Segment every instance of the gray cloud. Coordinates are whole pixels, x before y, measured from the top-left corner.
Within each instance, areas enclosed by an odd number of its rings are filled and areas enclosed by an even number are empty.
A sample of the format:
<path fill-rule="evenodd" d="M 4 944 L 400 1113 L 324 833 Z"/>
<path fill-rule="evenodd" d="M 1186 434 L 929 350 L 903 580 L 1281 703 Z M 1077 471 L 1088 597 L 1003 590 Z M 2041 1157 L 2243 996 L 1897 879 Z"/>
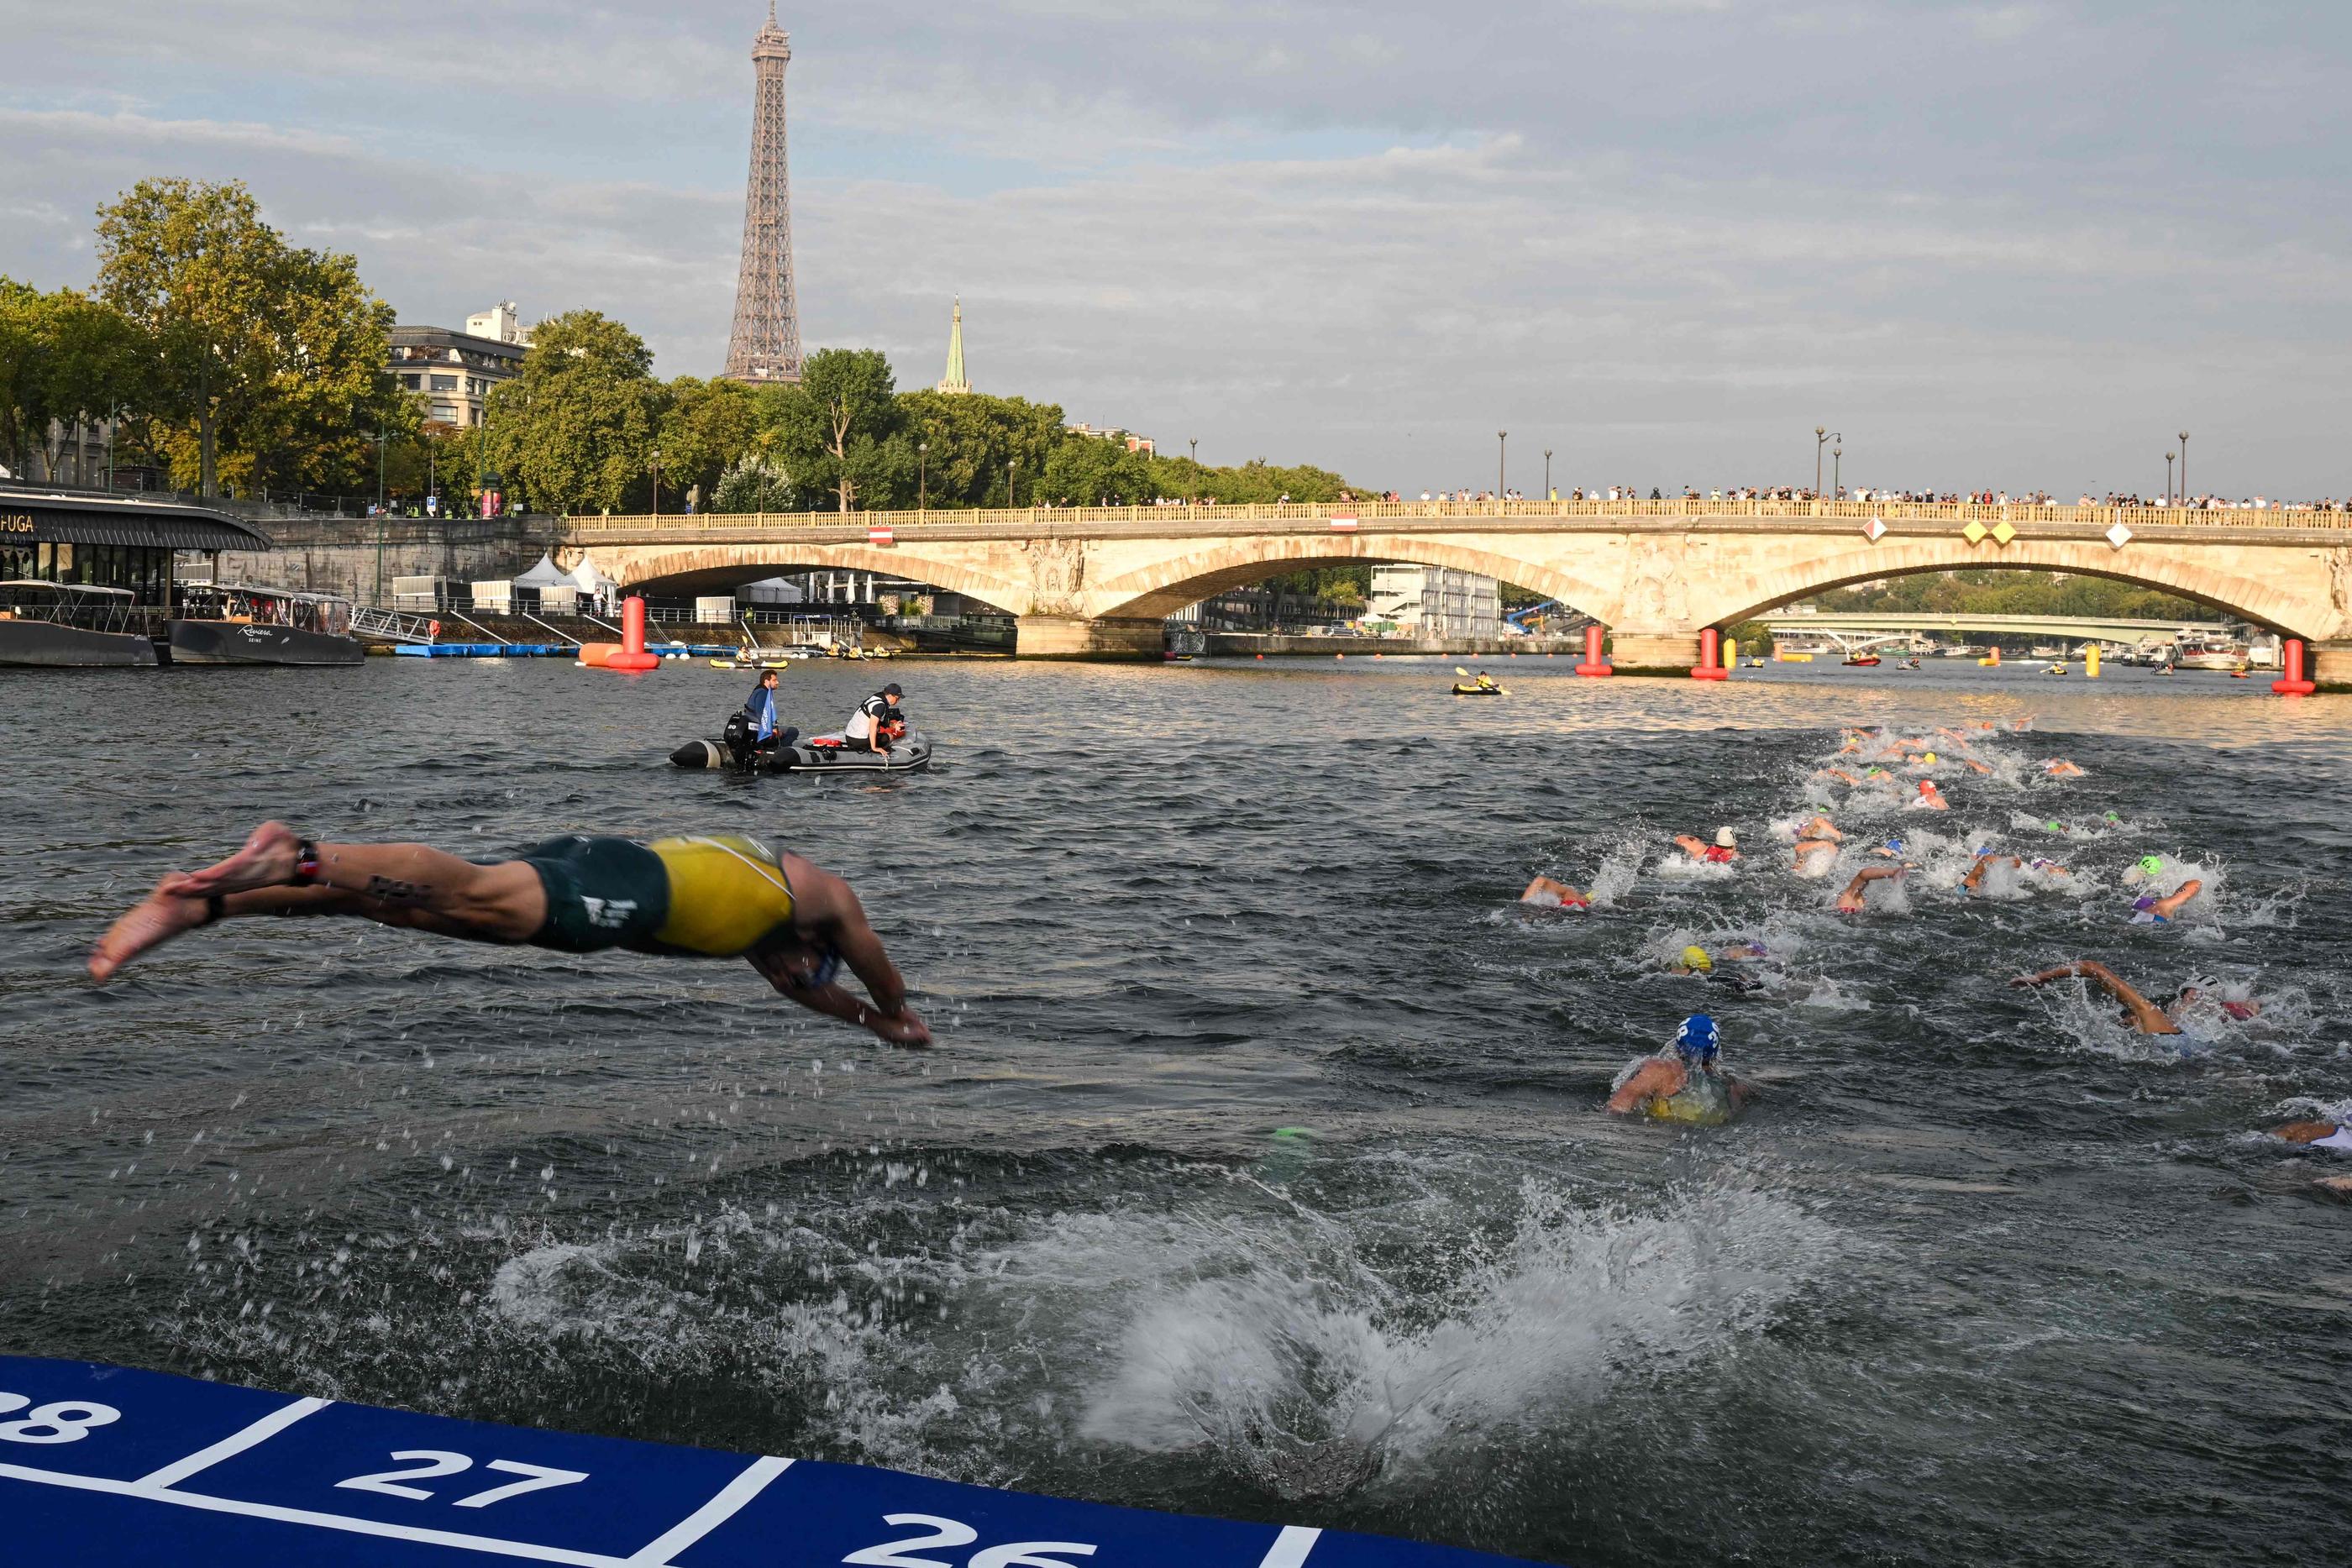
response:
<path fill-rule="evenodd" d="M 795 244 L 809 340 L 885 347 L 910 385 L 937 376 L 950 295 L 963 295 L 974 379 L 1232 460 L 1264 454 L 1410 487 L 1485 481 L 1497 427 L 1513 431 L 1514 481 L 1534 488 L 1547 443 L 1560 481 L 1664 484 L 1809 481 L 1814 423 L 1845 431 L 1850 481 L 2074 489 L 2158 486 L 2168 433 L 2189 426 L 2200 482 L 2275 494 L 2339 493 L 2324 372 L 2346 308 L 2347 22 L 2328 8 L 1832 0 L 1538 0 L 1455 7 L 1195 0 L 1027 0 L 979 7 L 869 0 L 792 12 Z M 68 12 L 0 0 L 0 32 L 32 66 L 0 93 L 0 270 L 53 284 L 88 279 L 90 209 L 143 173 L 243 177 L 302 242 L 349 249 L 404 319 L 448 322 L 502 296 L 535 313 L 593 305 L 644 330 L 668 374 L 715 370 L 730 314 L 756 5 L 698 0 L 659 10 L 518 3 L 386 10 L 257 0 Z"/>

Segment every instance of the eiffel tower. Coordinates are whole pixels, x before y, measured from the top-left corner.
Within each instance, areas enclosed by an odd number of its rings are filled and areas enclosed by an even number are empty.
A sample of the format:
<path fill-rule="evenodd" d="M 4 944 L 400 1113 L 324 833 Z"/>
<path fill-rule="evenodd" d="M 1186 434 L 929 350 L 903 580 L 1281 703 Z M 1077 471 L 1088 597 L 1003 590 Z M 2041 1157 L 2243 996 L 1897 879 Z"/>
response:
<path fill-rule="evenodd" d="M 799 382 L 802 375 L 802 348 L 793 272 L 786 149 L 785 68 L 792 56 L 788 35 L 778 26 L 772 0 L 767 22 L 756 36 L 751 53 L 755 68 L 755 105 L 736 305 L 724 374 L 729 379 L 756 382 Z"/>

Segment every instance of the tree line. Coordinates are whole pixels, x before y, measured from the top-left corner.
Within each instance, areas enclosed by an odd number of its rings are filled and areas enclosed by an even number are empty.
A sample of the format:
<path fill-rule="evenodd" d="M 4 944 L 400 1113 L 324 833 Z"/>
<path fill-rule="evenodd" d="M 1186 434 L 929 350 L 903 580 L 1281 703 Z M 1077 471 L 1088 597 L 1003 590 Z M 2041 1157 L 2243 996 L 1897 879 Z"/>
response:
<path fill-rule="evenodd" d="M 887 357 L 875 350 L 825 349 L 808 355 L 799 384 L 755 385 L 688 377 L 657 381 L 642 338 L 598 311 L 578 310 L 540 323 L 518 379 L 494 389 L 489 400 L 488 447 L 509 487 L 540 511 L 647 511 L 658 482 L 663 508 L 683 510 L 690 497 L 704 510 L 728 513 L 1139 504 L 1165 498 L 1225 502 L 1336 499 L 1349 489 L 1340 475 L 1310 466 L 1277 467 L 1262 460 L 1223 468 L 1129 449 L 1126 442 L 1067 431 L 1061 406 L 1013 397 L 898 391 Z"/>
<path fill-rule="evenodd" d="M 516 378 L 493 389 L 478 430 L 427 422 L 423 396 L 403 391 L 389 366 L 394 310 L 362 283 L 354 256 L 289 244 L 242 183 L 152 178 L 99 209 L 95 286 L 44 291 L 0 276 L 0 462 L 17 475 L 58 483 L 101 483 L 82 460 L 85 431 L 110 420 L 116 464 L 163 468 L 174 486 L 204 495 L 385 494 L 413 507 L 435 492 L 453 510 L 494 484 L 512 507 L 566 513 L 700 508 L 733 511 L 1132 504 L 1167 498 L 1232 502 L 1334 500 L 1349 490 L 1339 475 L 1310 466 L 1208 466 L 1066 431 L 1059 405 L 1011 397 L 898 391 L 888 361 L 875 350 L 829 349 L 809 355 L 800 384 L 759 386 L 691 377 L 657 380 L 646 342 L 621 322 L 583 308 L 541 322 Z"/>
<path fill-rule="evenodd" d="M 46 291 L 0 276 L 0 457 L 15 473 L 54 482 L 95 483 L 82 458 L 82 433 L 100 421 L 114 420 L 116 461 L 166 468 L 176 485 L 202 494 L 349 487 L 375 468 L 377 432 L 413 438 L 418 413 L 384 370 L 394 311 L 364 287 L 352 256 L 295 246 L 262 220 L 256 200 L 241 183 L 144 180 L 99 211 L 95 287 Z"/>

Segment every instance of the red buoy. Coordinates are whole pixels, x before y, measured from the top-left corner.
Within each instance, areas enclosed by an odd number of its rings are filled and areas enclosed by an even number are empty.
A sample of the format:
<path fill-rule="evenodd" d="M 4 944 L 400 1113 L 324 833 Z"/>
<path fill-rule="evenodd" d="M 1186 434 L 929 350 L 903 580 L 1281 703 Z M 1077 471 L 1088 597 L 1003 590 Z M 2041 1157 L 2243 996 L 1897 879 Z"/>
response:
<path fill-rule="evenodd" d="M 642 597 L 634 595 L 623 601 L 623 643 L 621 651 L 608 656 L 604 667 L 630 672 L 650 671 L 659 666 L 659 657 L 646 649 L 646 605 Z"/>
<path fill-rule="evenodd" d="M 1691 677 L 1699 680 L 1721 681 L 1727 679 L 1728 673 L 1720 662 L 1720 633 L 1716 628 L 1708 627 L 1700 632 L 1700 664 L 1690 671 Z"/>
<path fill-rule="evenodd" d="M 1591 623 L 1585 628 L 1585 661 L 1576 667 L 1576 673 L 1582 677 L 1606 677 L 1613 674 L 1613 668 L 1603 659 L 1602 647 L 1604 630 L 1599 623 Z"/>
<path fill-rule="evenodd" d="M 2302 639 L 2289 637 L 2283 644 L 2284 673 L 2281 679 L 2273 683 L 2271 688 L 2276 695 L 2310 695 L 2315 692 L 2315 684 L 2305 675 L 2305 644 Z"/>

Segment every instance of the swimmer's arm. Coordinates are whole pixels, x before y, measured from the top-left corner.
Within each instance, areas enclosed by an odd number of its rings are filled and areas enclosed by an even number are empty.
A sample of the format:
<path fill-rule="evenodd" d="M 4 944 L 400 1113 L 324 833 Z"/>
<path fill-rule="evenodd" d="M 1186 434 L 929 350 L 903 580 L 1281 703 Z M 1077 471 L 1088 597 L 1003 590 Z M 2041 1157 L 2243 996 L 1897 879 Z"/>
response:
<path fill-rule="evenodd" d="M 2030 977 L 2021 977 L 2011 984 L 2025 987 L 2037 986 L 2056 978 L 2077 976 L 2099 985 L 2131 1015 L 2136 1030 L 2147 1034 L 2179 1034 L 2180 1030 L 2169 1018 L 2103 964 L 2094 960 L 2082 960 Z"/>
<path fill-rule="evenodd" d="M 1603 1108 L 1612 1113 L 1629 1113 L 1650 1099 L 1669 1097 L 1681 1087 L 1681 1073 L 1676 1064 L 1654 1058 L 1643 1065 L 1611 1097 Z"/>
<path fill-rule="evenodd" d="M 2288 1142 L 2299 1144 L 2310 1144 L 2334 1134 L 2337 1128 L 2335 1123 L 2324 1121 L 2305 1121 L 2287 1124 L 2273 1129 L 2273 1135 Z"/>
<path fill-rule="evenodd" d="M 904 984 L 851 888 L 841 879 L 793 856 L 790 875 L 799 923 L 814 928 L 866 985 L 875 1002 L 864 1025 L 892 1043 L 928 1044 L 929 1032 L 906 1001 Z"/>
<path fill-rule="evenodd" d="M 1734 1106 L 1743 1107 L 1749 1102 L 1760 1096 L 1764 1092 L 1759 1087 L 1726 1072 L 1723 1076 Z"/>

